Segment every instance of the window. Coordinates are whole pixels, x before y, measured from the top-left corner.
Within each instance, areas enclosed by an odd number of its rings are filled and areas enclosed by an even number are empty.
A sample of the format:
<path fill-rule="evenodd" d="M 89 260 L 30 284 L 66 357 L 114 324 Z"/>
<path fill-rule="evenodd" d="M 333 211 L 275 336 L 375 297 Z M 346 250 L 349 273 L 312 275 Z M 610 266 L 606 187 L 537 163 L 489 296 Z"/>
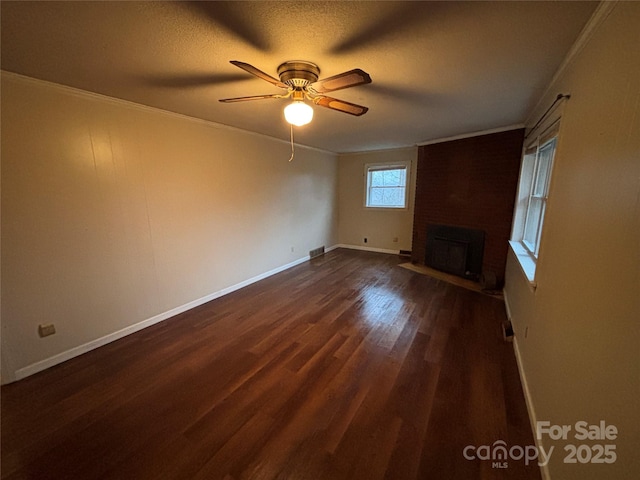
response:
<path fill-rule="evenodd" d="M 551 174 L 558 136 L 558 122 L 557 122 L 533 140 L 524 151 L 521 169 L 511 245 L 529 280 L 533 284 L 536 262 L 539 254 L 541 236 L 549 189 Z"/>
<path fill-rule="evenodd" d="M 366 165 L 366 199 L 365 203 L 366 207 L 379 208 L 407 208 L 407 165 Z"/>
<path fill-rule="evenodd" d="M 551 167 L 556 145 L 556 137 L 549 140 L 536 151 L 531 167 L 533 171 L 531 182 L 529 189 L 529 198 L 524 225 L 524 229 L 522 241 L 530 253 L 536 258 L 538 257 L 540 242 L 540 238 L 548 194 Z"/>

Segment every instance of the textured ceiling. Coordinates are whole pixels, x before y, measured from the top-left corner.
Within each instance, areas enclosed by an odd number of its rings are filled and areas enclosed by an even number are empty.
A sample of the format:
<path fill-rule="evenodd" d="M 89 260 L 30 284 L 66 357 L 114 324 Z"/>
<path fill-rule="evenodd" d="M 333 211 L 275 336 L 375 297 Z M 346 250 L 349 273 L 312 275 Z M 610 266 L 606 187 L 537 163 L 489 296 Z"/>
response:
<path fill-rule="evenodd" d="M 313 123 L 296 129 L 296 142 L 334 152 L 366 151 L 413 145 L 435 139 L 523 123 L 594 10 L 598 2 L 312 2 L 1 2 L 1 69 L 288 140 L 289 131 L 281 112 L 287 100 L 266 100 L 228 104 L 217 102 L 219 98 L 278 93 L 279 89 L 229 64 L 230 59 L 247 62 L 275 77 L 279 63 L 297 58 L 319 64 L 322 79 L 358 67 L 369 73 L 374 83 L 331 93 L 336 98 L 368 106 L 370 112 L 359 118 L 316 106 Z"/>

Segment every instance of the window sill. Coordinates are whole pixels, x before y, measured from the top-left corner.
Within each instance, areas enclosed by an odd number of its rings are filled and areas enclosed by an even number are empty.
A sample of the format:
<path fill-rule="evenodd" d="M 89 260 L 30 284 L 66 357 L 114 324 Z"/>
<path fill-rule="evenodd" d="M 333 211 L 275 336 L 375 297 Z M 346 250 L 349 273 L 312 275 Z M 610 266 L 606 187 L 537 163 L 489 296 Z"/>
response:
<path fill-rule="evenodd" d="M 408 207 L 391 207 L 373 206 L 369 206 L 365 205 L 364 208 L 365 210 L 380 211 L 408 211 Z"/>
<path fill-rule="evenodd" d="M 522 271 L 526 278 L 532 291 L 535 291 L 537 285 L 535 281 L 536 260 L 531 255 L 524 247 L 521 243 L 513 241 L 509 241 L 512 250 L 520 266 Z"/>

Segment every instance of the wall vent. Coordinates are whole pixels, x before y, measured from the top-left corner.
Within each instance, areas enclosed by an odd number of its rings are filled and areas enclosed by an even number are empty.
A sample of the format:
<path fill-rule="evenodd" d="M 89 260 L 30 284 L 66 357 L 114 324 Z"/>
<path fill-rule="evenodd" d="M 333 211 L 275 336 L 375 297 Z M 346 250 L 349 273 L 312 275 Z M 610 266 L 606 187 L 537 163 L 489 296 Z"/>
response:
<path fill-rule="evenodd" d="M 507 321 L 502 322 L 502 327 L 503 339 L 508 342 L 512 342 L 513 341 L 514 333 L 513 328 L 511 322 L 507 320 Z"/>
<path fill-rule="evenodd" d="M 325 247 L 323 246 L 321 246 L 315 249 L 311 250 L 310 249 L 309 255 L 310 259 L 317 257 L 324 254 L 325 252 Z"/>

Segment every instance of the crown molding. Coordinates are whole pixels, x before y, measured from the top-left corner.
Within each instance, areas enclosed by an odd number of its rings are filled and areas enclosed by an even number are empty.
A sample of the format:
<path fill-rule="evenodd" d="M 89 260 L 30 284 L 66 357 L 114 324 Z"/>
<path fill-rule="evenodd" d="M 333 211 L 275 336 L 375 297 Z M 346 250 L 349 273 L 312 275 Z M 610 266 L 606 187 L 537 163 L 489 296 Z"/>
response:
<path fill-rule="evenodd" d="M 2 78 L 12 78 L 36 85 L 44 86 L 58 90 L 77 97 L 89 98 L 104 102 L 136 109 L 142 111 L 157 113 L 215 128 L 224 129 L 239 132 L 285 144 L 290 145 L 290 140 L 286 140 L 228 125 L 212 121 L 186 115 L 167 110 L 97 93 L 57 83 L 35 78 L 4 70 L 0 70 Z M 337 156 L 338 153 L 310 146 L 295 143 L 295 147 Z"/>
<path fill-rule="evenodd" d="M 512 125 L 479 131 L 471 132 L 454 136 L 441 138 L 427 141 L 415 144 L 417 146 L 425 146 L 440 143 L 463 139 L 486 135 L 519 129 L 525 128 L 524 124 L 515 124 Z"/>

